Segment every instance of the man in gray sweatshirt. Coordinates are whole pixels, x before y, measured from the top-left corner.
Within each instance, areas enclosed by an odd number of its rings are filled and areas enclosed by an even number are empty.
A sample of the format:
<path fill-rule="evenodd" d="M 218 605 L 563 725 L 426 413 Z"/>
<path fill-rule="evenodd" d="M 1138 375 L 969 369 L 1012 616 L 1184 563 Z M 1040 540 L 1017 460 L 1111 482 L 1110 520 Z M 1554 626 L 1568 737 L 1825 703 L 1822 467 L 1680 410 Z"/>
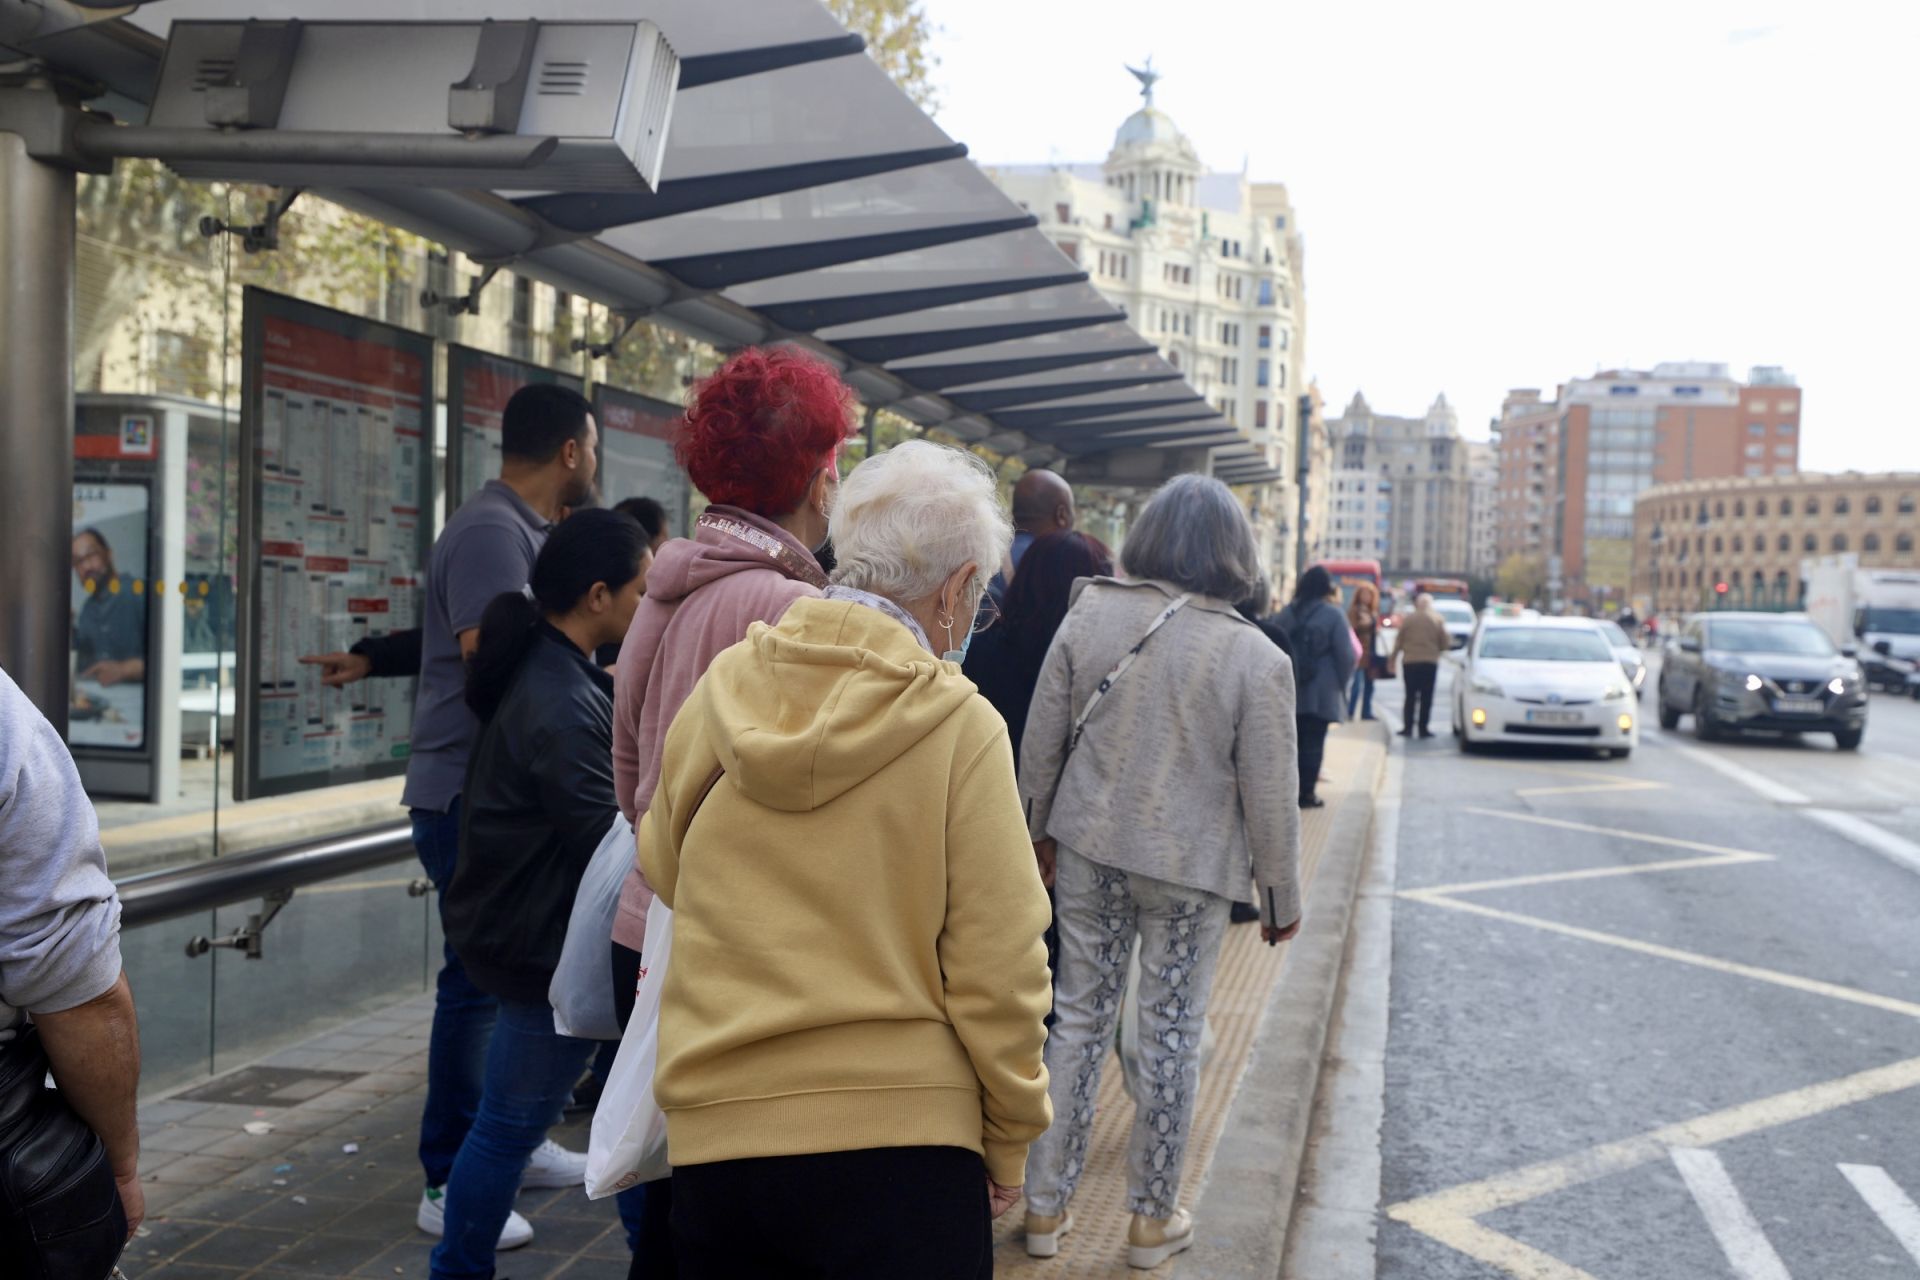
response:
<path fill-rule="evenodd" d="M 144 1217 L 144 1198 L 137 1172 L 139 1142 L 136 1115 L 139 1051 L 136 1017 L 119 950 L 120 904 L 108 875 L 94 810 L 61 737 L 4 672 L 0 670 L 0 1055 L 5 1053 L 30 1014 L 64 1099 L 105 1143 L 131 1234 Z"/>

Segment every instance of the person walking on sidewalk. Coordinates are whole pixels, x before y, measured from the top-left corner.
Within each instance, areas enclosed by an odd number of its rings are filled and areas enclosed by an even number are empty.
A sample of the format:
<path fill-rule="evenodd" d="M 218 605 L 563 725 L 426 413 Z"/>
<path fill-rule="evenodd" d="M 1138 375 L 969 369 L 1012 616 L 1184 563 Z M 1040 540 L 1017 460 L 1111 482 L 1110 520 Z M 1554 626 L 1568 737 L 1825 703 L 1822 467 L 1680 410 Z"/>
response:
<path fill-rule="evenodd" d="M 1121 557 L 1126 578 L 1082 581 L 1043 667 L 1029 715 L 1020 776 L 1036 858 L 1055 891 L 1061 940 L 1055 1023 L 1046 1051 L 1055 1124 L 1034 1146 L 1027 1168 L 1026 1250 L 1033 1257 L 1053 1257 L 1073 1222 L 1068 1208 L 1085 1167 L 1103 1063 L 1110 1053 L 1136 935 L 1140 944 L 1139 1035 L 1148 1094 L 1137 1106 L 1128 1147 L 1129 1263 L 1148 1268 L 1191 1246 L 1195 1224 L 1178 1202 L 1199 1071 L 1203 1020 L 1233 901 L 1255 882 L 1265 941 L 1291 938 L 1299 924 L 1299 814 L 1275 781 L 1295 771 L 1294 675 L 1287 656 L 1234 607 L 1256 591 L 1261 575 L 1252 529 L 1230 490 L 1218 480 L 1190 475 L 1174 478 L 1154 496 L 1131 531 Z"/>
<path fill-rule="evenodd" d="M 445 1185 L 443 1238 L 432 1254 L 434 1280 L 491 1278 L 499 1240 L 529 1160 L 556 1122 L 597 1044 L 556 1034 L 548 993 L 582 875 L 618 812 L 611 766 L 611 678 L 592 659 L 596 647 L 625 634 L 639 597 L 647 537 L 637 522 L 611 510 L 584 510 L 569 517 L 544 544 L 525 589 L 500 594 L 485 610 L 470 662 L 466 700 L 481 726 L 464 786 L 460 861 L 442 904 L 448 940 L 475 986 L 498 1002 L 498 1019 L 488 1046 L 480 1102 Z"/>
<path fill-rule="evenodd" d="M 828 540 L 828 516 L 839 485 L 838 452 L 852 429 L 852 394 L 832 368 L 800 351 L 783 349 L 739 351 L 696 388 L 685 419 L 676 427 L 675 454 L 695 486 L 711 501 L 690 538 L 670 541 L 659 551 L 615 668 L 613 767 L 619 806 L 637 831 L 660 778 L 660 749 L 675 716 L 714 656 L 746 637 L 752 623 L 776 623 L 795 600 L 817 596 L 828 584 L 815 552 Z M 623 885 L 611 941 L 614 992 L 623 1026 L 631 1011 L 652 891 L 637 865 Z M 669 1226 L 672 1182 L 664 1178 L 646 1185 L 643 1224 L 629 1224 L 635 1277 L 671 1280 L 675 1265 Z"/>
<path fill-rule="evenodd" d="M 1357 664 L 1355 635 L 1335 601 L 1339 598 L 1328 569 L 1317 565 L 1306 570 L 1296 582 L 1292 600 L 1274 619 L 1289 637 L 1297 700 L 1295 711 L 1298 746 L 1299 806 L 1313 809 L 1325 804 L 1316 794 L 1330 724 L 1343 720 L 1346 710 L 1346 694 Z"/>
<path fill-rule="evenodd" d="M 674 939 L 660 1014 L 656 1096 L 666 1116 L 674 1182 L 672 1223 L 680 1274 L 693 1280 L 829 1276 L 845 1280 L 978 1280 L 993 1274 L 991 1220 L 1017 1201 L 1030 1142 L 1047 1126 L 1045 896 L 1027 849 L 1006 726 L 959 669 L 990 570 L 1005 554 L 1011 531 L 986 464 L 960 450 L 914 440 L 865 461 L 846 477 L 831 524 L 837 567 L 824 599 L 796 599 L 776 626 L 754 623 L 745 641 L 716 657 L 673 723 L 639 839 L 647 880 L 673 910 Z"/>
<path fill-rule="evenodd" d="M 1346 716 L 1351 719 L 1358 708 L 1362 720 L 1374 721 L 1373 706 L 1379 625 L 1379 591 L 1372 583 L 1362 582 L 1356 586 L 1353 599 L 1347 611 L 1348 622 L 1361 646 L 1361 655 L 1356 665 L 1347 696 Z"/>
<path fill-rule="evenodd" d="M 1444 621 L 1434 608 L 1432 596 L 1423 592 L 1414 599 L 1414 607 L 1397 628 L 1393 651 L 1394 660 L 1400 665 L 1405 683 L 1403 724 L 1398 736 L 1411 737 L 1416 731 L 1421 739 L 1434 737 L 1429 726 L 1439 661 L 1451 645 Z"/>

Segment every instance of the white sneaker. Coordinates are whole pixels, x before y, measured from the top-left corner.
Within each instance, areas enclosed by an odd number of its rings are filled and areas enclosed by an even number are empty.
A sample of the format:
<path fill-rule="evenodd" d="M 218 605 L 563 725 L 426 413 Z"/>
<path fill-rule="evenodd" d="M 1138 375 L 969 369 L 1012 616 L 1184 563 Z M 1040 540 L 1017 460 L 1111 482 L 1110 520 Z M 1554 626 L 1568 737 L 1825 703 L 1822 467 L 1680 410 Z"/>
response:
<path fill-rule="evenodd" d="M 428 1188 L 424 1192 L 416 1217 L 416 1224 L 419 1230 L 434 1237 L 444 1236 L 445 1226 L 444 1189 Z M 516 1212 L 510 1211 L 496 1246 L 500 1252 L 524 1247 L 534 1239 L 534 1231 L 528 1220 Z"/>
<path fill-rule="evenodd" d="M 550 1139 L 545 1141 L 535 1150 L 522 1175 L 521 1185 L 523 1190 L 573 1187 L 583 1185 L 588 1159 L 586 1154 L 569 1151 Z"/>

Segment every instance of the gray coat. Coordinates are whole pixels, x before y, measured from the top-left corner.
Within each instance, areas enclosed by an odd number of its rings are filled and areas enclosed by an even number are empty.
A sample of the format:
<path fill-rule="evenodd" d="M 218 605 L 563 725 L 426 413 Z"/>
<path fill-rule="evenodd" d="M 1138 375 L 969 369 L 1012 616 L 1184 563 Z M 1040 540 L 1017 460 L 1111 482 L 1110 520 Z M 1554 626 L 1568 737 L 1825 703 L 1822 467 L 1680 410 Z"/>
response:
<path fill-rule="evenodd" d="M 1300 610 L 1290 603 L 1275 619 L 1291 638 L 1294 668 L 1299 680 L 1298 712 L 1336 723 L 1346 718 L 1346 694 L 1356 664 L 1351 628 L 1341 610 L 1329 602 L 1317 601 Z"/>
<path fill-rule="evenodd" d="M 1102 680 L 1178 592 L 1168 584 L 1096 578 L 1075 583 L 1073 603 L 1048 652 L 1030 707 L 1019 774 L 1033 839 L 1052 838 L 1095 862 L 1232 899 L 1244 899 L 1250 874 L 1260 888 L 1260 905 L 1268 924 L 1286 926 L 1299 917 L 1299 825 L 1292 669 L 1286 657 L 1263 632 L 1221 601 L 1197 596 L 1146 642 L 1135 662 L 1095 709 L 1070 760 L 1065 749 L 1073 724 Z"/>

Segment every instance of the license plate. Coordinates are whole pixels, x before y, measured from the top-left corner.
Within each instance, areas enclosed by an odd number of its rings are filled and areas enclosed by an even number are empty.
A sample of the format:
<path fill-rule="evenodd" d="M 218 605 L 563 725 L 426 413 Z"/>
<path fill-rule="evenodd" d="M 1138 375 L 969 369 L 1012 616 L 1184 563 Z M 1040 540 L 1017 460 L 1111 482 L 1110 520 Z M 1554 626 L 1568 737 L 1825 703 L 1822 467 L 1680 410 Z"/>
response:
<path fill-rule="evenodd" d="M 1823 712 L 1824 707 L 1820 699 L 1796 698 L 1779 698 L 1774 701 L 1774 709 L 1776 713 L 1788 715 L 1816 715 Z"/>
<path fill-rule="evenodd" d="M 1529 723 L 1550 725 L 1576 725 L 1582 723 L 1584 718 L 1582 713 L 1575 711 L 1553 711 L 1529 710 L 1526 714 L 1526 718 Z"/>

